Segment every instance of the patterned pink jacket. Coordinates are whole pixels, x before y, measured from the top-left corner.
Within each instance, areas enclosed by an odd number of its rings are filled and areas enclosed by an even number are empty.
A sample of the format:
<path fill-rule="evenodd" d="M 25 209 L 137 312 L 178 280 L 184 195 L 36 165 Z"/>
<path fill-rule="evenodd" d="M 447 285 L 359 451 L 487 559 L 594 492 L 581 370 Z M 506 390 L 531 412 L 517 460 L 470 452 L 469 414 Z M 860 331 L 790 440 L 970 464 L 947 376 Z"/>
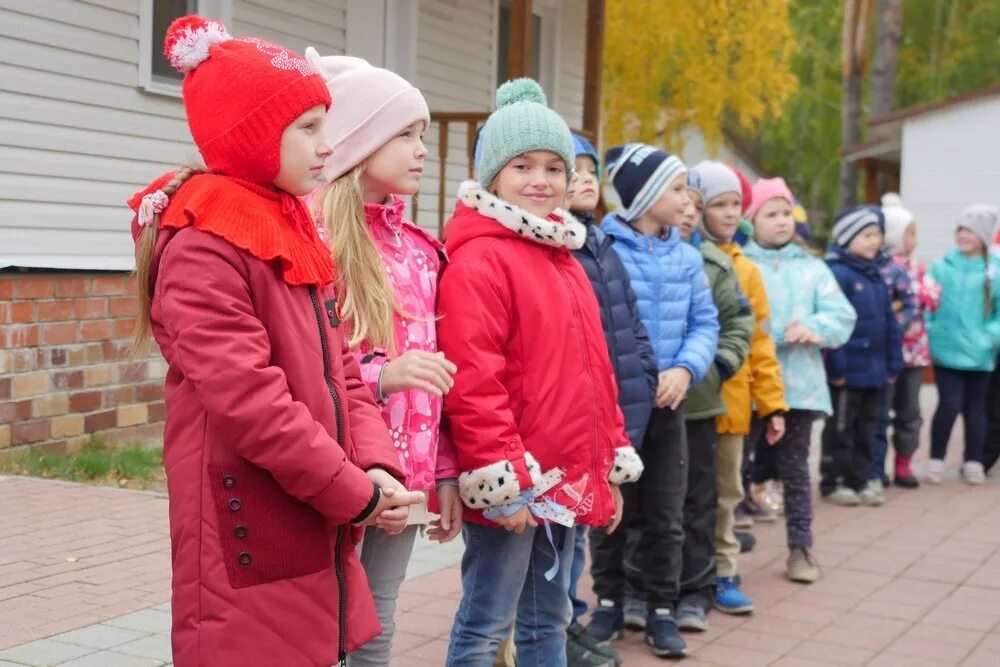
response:
<path fill-rule="evenodd" d="M 921 368 L 931 366 L 931 360 L 926 320 L 926 313 L 936 311 L 940 302 L 941 292 L 940 286 L 927 273 L 925 264 L 916 260 L 912 260 L 896 255 L 893 259 L 895 263 L 905 269 L 909 276 L 917 299 L 918 315 L 903 334 L 903 354 L 904 366 Z"/>

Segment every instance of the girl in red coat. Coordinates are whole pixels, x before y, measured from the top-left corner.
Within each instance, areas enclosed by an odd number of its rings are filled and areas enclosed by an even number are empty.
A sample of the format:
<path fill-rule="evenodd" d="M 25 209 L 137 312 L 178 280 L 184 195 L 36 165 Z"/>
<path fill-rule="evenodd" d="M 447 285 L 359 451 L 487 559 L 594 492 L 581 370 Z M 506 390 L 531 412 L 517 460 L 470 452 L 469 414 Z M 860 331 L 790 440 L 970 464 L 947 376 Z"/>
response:
<path fill-rule="evenodd" d="M 328 666 L 377 634 L 380 629 L 356 550 L 363 524 L 375 522 L 398 531 L 406 521 L 407 505 L 423 500 L 393 479 L 402 475 L 383 422 L 337 322 L 332 280 L 334 265 L 299 197 L 316 188 L 329 147 L 322 132 L 330 97 L 323 79 L 297 54 L 255 38 L 233 39 L 222 24 L 195 16 L 179 19 L 168 29 L 164 54 L 184 74 L 183 94 L 190 129 L 208 170 L 188 168 L 164 175 L 132 199 L 140 300 L 136 348 L 141 349 L 151 331 L 167 361 L 164 460 L 168 480 L 173 568 L 173 660 L 178 667 L 246 665 Z"/>
<path fill-rule="evenodd" d="M 451 261 L 440 284 L 438 336 L 441 349 L 457 366 L 454 385 L 445 398 L 445 418 L 457 449 L 460 494 L 467 507 L 463 529 L 466 547 L 462 562 L 463 596 L 452 632 L 447 664 L 462 667 L 490 666 L 516 617 L 517 662 L 528 665 L 566 665 L 566 629 L 572 617 L 567 591 L 576 524 L 615 528 L 620 515 L 621 495 L 617 485 L 637 479 L 643 468 L 625 433 L 596 299 L 585 273 L 569 251 L 584 244 L 586 229 L 566 212 L 556 209 L 564 197 L 575 157 L 567 123 L 545 105 L 543 90 L 529 78 L 505 83 L 497 92 L 497 107 L 482 129 L 478 168 L 483 186 L 464 184 L 445 242 Z"/>

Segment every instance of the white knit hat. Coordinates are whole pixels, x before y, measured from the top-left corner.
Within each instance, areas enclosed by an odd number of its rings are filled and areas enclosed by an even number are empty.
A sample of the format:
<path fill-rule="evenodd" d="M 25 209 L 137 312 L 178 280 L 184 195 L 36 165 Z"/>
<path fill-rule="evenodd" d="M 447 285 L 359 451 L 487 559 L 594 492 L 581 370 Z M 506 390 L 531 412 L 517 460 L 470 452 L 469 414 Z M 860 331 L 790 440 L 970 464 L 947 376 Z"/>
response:
<path fill-rule="evenodd" d="M 894 253 L 901 253 L 903 249 L 903 241 L 907 228 L 916 221 L 911 211 L 904 207 L 901 197 L 896 193 L 891 193 L 884 194 L 881 200 L 883 214 L 885 218 L 885 245 Z"/>

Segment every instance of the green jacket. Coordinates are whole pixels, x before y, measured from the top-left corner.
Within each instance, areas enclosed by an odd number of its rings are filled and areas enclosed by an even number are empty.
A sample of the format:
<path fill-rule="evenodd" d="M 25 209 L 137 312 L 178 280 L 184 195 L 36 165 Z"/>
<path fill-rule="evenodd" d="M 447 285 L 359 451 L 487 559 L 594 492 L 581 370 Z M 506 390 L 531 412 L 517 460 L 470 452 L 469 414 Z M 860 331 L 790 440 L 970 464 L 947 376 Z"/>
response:
<path fill-rule="evenodd" d="M 739 286 L 738 280 L 730 258 L 711 242 L 702 241 L 698 247 L 703 257 L 706 275 L 719 316 L 720 329 L 715 361 L 702 381 L 690 389 L 684 405 L 684 414 L 687 421 L 706 419 L 725 414 L 726 410 L 720 394 L 722 382 L 743 366 L 749 354 L 750 340 L 754 325 L 754 317 L 748 301 Z"/>

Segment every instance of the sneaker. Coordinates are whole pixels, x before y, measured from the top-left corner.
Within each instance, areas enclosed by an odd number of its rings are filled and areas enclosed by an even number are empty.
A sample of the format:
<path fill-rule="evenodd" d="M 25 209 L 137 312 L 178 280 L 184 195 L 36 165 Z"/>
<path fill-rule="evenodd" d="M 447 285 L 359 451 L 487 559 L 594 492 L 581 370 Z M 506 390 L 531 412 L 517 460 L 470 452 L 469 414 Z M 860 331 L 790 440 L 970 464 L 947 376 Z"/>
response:
<path fill-rule="evenodd" d="M 855 491 L 845 486 L 839 486 L 832 492 L 824 496 L 824 499 L 831 503 L 843 506 L 857 506 L 861 504 L 861 500 Z"/>
<path fill-rule="evenodd" d="M 742 508 L 743 512 L 751 518 L 756 523 L 770 523 L 776 521 L 777 517 L 775 513 L 770 509 L 761 505 L 751 497 L 745 497 L 738 507 Z"/>
<path fill-rule="evenodd" d="M 790 581 L 802 583 L 814 583 L 820 576 L 820 568 L 810 551 L 804 548 L 791 548 L 787 563 L 787 575 Z"/>
<path fill-rule="evenodd" d="M 714 606 L 722 612 L 730 614 L 747 614 L 754 612 L 754 606 L 751 600 L 740 590 L 739 585 L 735 577 L 718 577 L 716 587 Z"/>
<path fill-rule="evenodd" d="M 639 631 L 644 630 L 646 626 L 647 608 L 647 604 L 644 600 L 636 598 L 626 597 L 624 605 L 624 624 L 626 628 Z"/>
<path fill-rule="evenodd" d="M 567 629 L 567 654 L 569 666 L 578 665 L 598 665 L 604 667 L 621 665 L 623 660 L 620 654 L 608 645 L 602 645 L 593 637 L 588 634 L 586 630 L 578 621 L 574 620 Z M 572 656 L 580 656 L 575 660 Z"/>
<path fill-rule="evenodd" d="M 704 632 L 708 630 L 709 626 L 706 608 L 696 600 L 691 598 L 683 598 L 677 607 L 676 622 L 679 629 L 683 631 Z"/>
<path fill-rule="evenodd" d="M 602 599 L 593 613 L 589 624 L 586 628 L 586 632 L 599 643 L 606 644 L 613 639 L 620 639 L 624 637 L 624 621 L 622 609 L 610 600 Z"/>
<path fill-rule="evenodd" d="M 857 494 L 862 505 L 875 507 L 884 504 L 885 500 L 882 484 L 880 480 L 870 480 L 862 490 Z"/>
<path fill-rule="evenodd" d="M 932 459 L 928 461 L 927 470 L 927 481 L 933 484 L 943 484 L 944 461 L 940 459 Z"/>
<path fill-rule="evenodd" d="M 736 507 L 734 511 L 734 528 L 741 529 L 748 529 L 752 527 L 754 522 L 752 517 L 745 512 L 741 504 Z"/>
<path fill-rule="evenodd" d="M 744 531 L 734 531 L 735 536 L 740 545 L 740 553 L 746 553 L 752 551 L 756 544 L 756 538 L 752 533 Z"/>
<path fill-rule="evenodd" d="M 962 471 L 962 475 L 965 482 L 971 485 L 981 485 L 985 483 L 985 472 L 983 464 L 977 461 L 968 461 L 963 464 Z"/>
<path fill-rule="evenodd" d="M 653 654 L 658 657 L 683 657 L 687 655 L 687 648 L 686 643 L 679 633 L 677 624 L 669 609 L 657 609 L 650 612 L 647 617 L 645 635 L 645 640 L 652 648 Z"/>

